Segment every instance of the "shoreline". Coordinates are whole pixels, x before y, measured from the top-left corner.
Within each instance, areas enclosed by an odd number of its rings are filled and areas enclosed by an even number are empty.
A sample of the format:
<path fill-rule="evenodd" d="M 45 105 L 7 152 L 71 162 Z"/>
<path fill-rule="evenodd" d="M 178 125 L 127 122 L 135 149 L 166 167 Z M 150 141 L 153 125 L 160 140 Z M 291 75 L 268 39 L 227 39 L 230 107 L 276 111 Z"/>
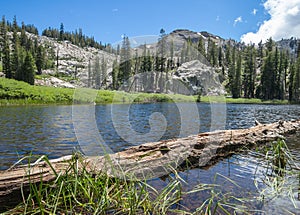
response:
<path fill-rule="evenodd" d="M 196 95 L 167 94 L 155 93 L 128 93 L 123 91 L 103 90 L 99 90 L 84 88 L 80 88 L 80 92 L 76 94 L 76 100 L 74 97 L 76 89 L 39 86 L 30 85 L 26 83 L 10 79 L 0 78 L 0 106 L 15 106 L 38 105 L 62 105 L 85 104 L 94 103 L 98 105 L 109 104 L 153 103 L 166 102 L 181 102 L 197 102 L 198 96 Z M 286 105 L 295 104 L 290 102 L 287 100 L 270 100 L 266 101 L 254 98 L 250 99 L 242 98 L 235 99 L 223 96 L 201 96 L 200 103 L 215 103 L 238 104 L 255 104 L 278 105 Z"/>

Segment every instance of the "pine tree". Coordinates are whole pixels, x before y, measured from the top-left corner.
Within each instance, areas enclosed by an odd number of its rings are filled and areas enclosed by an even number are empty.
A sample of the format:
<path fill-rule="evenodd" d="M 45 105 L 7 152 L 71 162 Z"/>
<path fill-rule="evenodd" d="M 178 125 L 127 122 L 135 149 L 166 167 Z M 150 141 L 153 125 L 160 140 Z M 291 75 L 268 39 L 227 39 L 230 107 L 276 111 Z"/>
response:
<path fill-rule="evenodd" d="M 2 60 L 3 73 L 4 73 L 6 78 L 13 78 L 11 67 L 11 63 L 10 50 L 9 40 L 7 34 L 7 27 L 5 19 L 5 16 L 3 16 L 2 19 L 2 25 L 1 29 L 2 29 L 3 40 L 2 55 L 3 55 Z"/>
<path fill-rule="evenodd" d="M 147 46 L 145 43 L 143 46 L 143 50 L 142 61 L 140 66 L 140 70 L 142 74 L 143 73 L 147 72 Z"/>
<path fill-rule="evenodd" d="M 230 59 L 230 64 L 227 66 L 229 67 L 228 70 L 228 84 L 227 86 L 232 96 L 237 94 L 236 93 L 234 87 L 235 80 L 236 74 L 236 49 L 234 46 L 233 48 Z"/>
<path fill-rule="evenodd" d="M 272 100 L 274 97 L 274 68 L 273 55 L 271 51 L 270 53 L 268 53 L 267 57 L 264 61 L 261 78 L 261 88 L 262 92 L 261 98 L 267 100 Z"/>
<path fill-rule="evenodd" d="M 292 100 L 298 103 L 300 102 L 300 41 L 298 44 L 298 48 L 296 54 L 297 54 L 297 58 L 294 67 L 294 72 L 295 73 L 291 74 L 292 84 L 291 82 L 292 86 L 293 95 Z"/>
<path fill-rule="evenodd" d="M 269 53 L 273 51 L 274 45 L 274 40 L 273 42 L 272 38 L 270 38 L 266 41 L 265 45 L 267 49 L 268 54 Z"/>
<path fill-rule="evenodd" d="M 22 25 L 20 39 L 20 44 L 22 47 L 26 47 L 28 38 L 27 37 L 26 32 L 26 28 L 24 22 L 22 22 Z"/>
<path fill-rule="evenodd" d="M 261 40 L 258 44 L 258 52 L 257 53 L 260 60 L 262 60 L 264 56 L 263 51 L 263 45 Z"/>
<path fill-rule="evenodd" d="M 245 53 L 245 63 L 244 68 L 243 81 L 244 97 L 247 98 L 254 98 L 255 94 L 254 95 L 255 90 L 255 86 L 256 68 L 256 58 L 255 47 L 252 45 L 251 45 L 247 47 Z"/>
<path fill-rule="evenodd" d="M 42 45 L 39 45 L 37 49 L 36 58 L 36 65 L 37 69 L 38 73 L 37 71 L 38 74 L 42 74 L 42 69 L 44 68 L 45 60 L 45 53 L 44 49 Z"/>
<path fill-rule="evenodd" d="M 121 60 L 120 67 L 118 75 L 118 79 L 120 83 L 126 84 L 128 80 L 132 73 L 131 69 L 132 65 L 131 58 L 131 51 L 130 42 L 128 37 L 124 36 L 121 48 Z"/>
<path fill-rule="evenodd" d="M 2 20 L 0 24 L 0 60 L 2 63 L 2 59 L 4 48 L 4 43 L 5 35 L 3 34 L 6 34 L 6 29 L 5 18 L 3 15 Z"/>
<path fill-rule="evenodd" d="M 198 58 L 202 63 L 203 61 L 203 59 L 206 55 L 205 47 L 203 38 L 201 37 L 200 36 L 197 47 L 198 54 Z"/>
<path fill-rule="evenodd" d="M 113 90 L 117 90 L 118 88 L 118 65 L 117 60 L 114 60 L 113 64 L 112 77 L 112 88 Z"/>
<path fill-rule="evenodd" d="M 94 66 L 93 67 L 94 71 L 93 74 L 94 72 L 95 87 L 96 89 L 100 89 L 101 87 L 101 71 L 100 60 L 98 56 L 97 56 L 94 62 Z"/>
<path fill-rule="evenodd" d="M 209 62 L 210 62 L 213 67 L 217 66 L 218 64 L 218 55 L 217 46 L 209 37 L 208 44 L 208 54 L 207 58 Z"/>
<path fill-rule="evenodd" d="M 91 87 L 92 85 L 92 70 L 91 61 L 89 58 L 88 67 L 88 84 L 87 82 L 88 87 Z"/>
<path fill-rule="evenodd" d="M 62 22 L 60 25 L 59 38 L 59 40 L 62 41 L 64 40 L 64 26 Z"/>
<path fill-rule="evenodd" d="M 223 65 L 223 57 L 224 59 L 223 54 L 222 47 L 220 46 L 218 50 L 218 59 L 219 67 L 222 67 Z"/>
<path fill-rule="evenodd" d="M 22 70 L 24 75 L 23 80 L 23 81 L 28 83 L 32 85 L 34 85 L 34 80 L 35 68 L 35 64 L 34 59 L 29 51 L 28 53 L 27 51 L 26 56 L 24 62 L 24 64 L 22 66 Z"/>
<path fill-rule="evenodd" d="M 231 50 L 231 46 L 229 42 L 228 42 L 225 47 L 225 55 L 226 65 L 229 67 L 230 66 L 232 62 L 232 57 L 231 59 L 232 55 Z"/>
<path fill-rule="evenodd" d="M 102 57 L 101 66 L 101 87 L 107 88 L 105 87 L 107 87 L 106 82 L 107 84 L 107 63 L 104 58 L 105 57 Z"/>
<path fill-rule="evenodd" d="M 232 97 L 235 98 L 240 98 L 241 94 L 241 80 L 242 64 L 242 58 L 241 54 L 238 54 L 238 58 L 236 67 L 233 81 L 232 92 Z"/>
<path fill-rule="evenodd" d="M 166 61 L 166 34 L 164 29 L 161 29 L 160 32 L 160 36 L 158 42 L 158 57 L 157 62 L 159 70 L 160 74 L 159 72 L 158 83 L 160 92 L 163 92 L 165 87 L 164 84 L 165 81 L 164 74 L 166 71 L 165 65 Z"/>
<path fill-rule="evenodd" d="M 293 63 L 291 63 L 290 67 L 289 71 L 290 70 L 289 88 L 289 101 L 293 101 L 295 100 L 294 95 L 294 84 L 295 68 L 295 64 Z"/>
<path fill-rule="evenodd" d="M 1 28 L 1 49 L 1 53 L 2 63 L 3 73 L 5 74 L 6 78 L 12 78 L 11 66 L 10 57 L 10 51 L 9 40 L 7 34 L 7 27 L 6 23 L 5 16 L 2 17 Z"/>
<path fill-rule="evenodd" d="M 294 74 L 293 81 L 293 100 L 298 103 L 300 102 L 300 56 L 299 54 L 296 62 Z"/>
<path fill-rule="evenodd" d="M 18 27 L 17 23 L 16 16 L 14 17 L 13 26 L 13 32 L 12 43 L 13 41 L 12 48 L 12 57 L 11 61 L 12 77 L 14 77 L 18 80 L 20 80 L 19 76 L 21 67 L 21 62 L 22 64 L 20 57 L 20 46 L 19 37 L 17 33 Z"/>

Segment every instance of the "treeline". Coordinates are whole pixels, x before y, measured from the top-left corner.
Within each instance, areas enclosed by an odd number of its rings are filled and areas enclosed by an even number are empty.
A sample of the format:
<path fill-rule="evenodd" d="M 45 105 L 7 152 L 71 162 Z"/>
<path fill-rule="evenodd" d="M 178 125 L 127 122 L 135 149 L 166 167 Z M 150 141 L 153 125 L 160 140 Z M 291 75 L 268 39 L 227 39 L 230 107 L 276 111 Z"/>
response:
<path fill-rule="evenodd" d="M 293 55 L 287 50 L 279 48 L 274 41 L 270 37 L 265 44 L 259 43 L 257 47 L 253 45 L 248 45 L 238 49 L 234 47 L 231 50 L 227 48 L 229 58 L 228 77 L 228 81 L 227 88 L 234 98 L 244 97 L 245 98 L 259 98 L 265 100 L 272 100 L 277 99 L 279 100 L 288 99 L 293 102 L 300 102 L 300 54 L 299 45 L 297 53 Z"/>
<path fill-rule="evenodd" d="M 95 41 L 94 37 L 89 37 L 83 34 L 82 29 L 80 28 L 74 32 L 68 32 L 64 30 L 64 26 L 61 22 L 60 29 L 52 28 L 48 27 L 50 28 L 43 30 L 42 35 L 45 36 L 56 39 L 60 41 L 68 40 L 69 41 L 73 44 L 83 48 L 86 47 L 92 47 L 103 50 L 104 49 L 106 48 L 106 44 L 104 47 L 101 42 L 99 42 Z"/>
<path fill-rule="evenodd" d="M 38 35 L 37 29 L 32 25 L 27 26 L 22 22 L 22 26 L 19 26 L 15 16 L 12 24 L 7 21 L 3 15 L 0 25 L 0 56 L 2 68 L 2 72 L 4 73 L 6 78 L 14 79 L 27 82 L 27 83 L 34 84 L 34 79 L 35 73 L 41 74 L 43 69 L 54 68 L 54 63 L 55 55 L 53 50 L 49 47 L 45 47 L 38 43 L 37 37 L 29 38 L 26 32 L 34 33 L 34 34 Z"/>
<path fill-rule="evenodd" d="M 159 92 L 161 93 L 169 91 L 170 86 L 169 82 L 171 73 L 176 67 L 180 63 L 176 63 L 175 56 L 174 48 L 174 44 L 168 45 L 166 39 L 166 34 L 164 29 L 160 29 L 160 35 L 158 41 L 157 51 L 151 54 L 149 49 L 148 51 L 146 43 L 143 47 L 143 52 L 140 56 L 137 49 L 132 50 L 129 38 L 126 36 L 123 37 L 122 46 L 117 48 L 116 53 L 120 55 L 120 62 L 114 61 L 113 65 L 112 76 L 112 89 L 125 89 L 129 91 L 133 90 L 143 92 Z"/>
<path fill-rule="evenodd" d="M 292 54 L 287 50 L 278 47 L 271 37 L 264 45 L 261 41 L 256 47 L 254 44 L 246 45 L 229 40 L 220 45 L 215 38 L 210 38 L 206 40 L 201 37 L 197 42 L 187 39 L 180 51 L 176 52 L 172 41 L 167 42 L 165 31 L 161 28 L 158 44 L 154 53 L 150 53 L 145 43 L 143 49 L 143 53 L 140 55 L 130 47 L 130 43 L 129 38 L 124 36 L 122 46 L 115 51 L 121 56 L 120 64 L 115 60 L 112 73 L 112 89 L 120 89 L 120 86 L 137 87 L 142 91 L 167 92 L 170 86 L 168 84 L 172 73 L 183 63 L 193 60 L 199 60 L 214 67 L 219 74 L 220 79 L 229 94 L 234 98 L 257 98 L 265 100 L 280 100 L 287 99 L 293 102 L 300 102 L 300 44 L 296 54 Z M 138 74 L 149 72 L 154 70 L 146 77 L 128 80 Z"/>

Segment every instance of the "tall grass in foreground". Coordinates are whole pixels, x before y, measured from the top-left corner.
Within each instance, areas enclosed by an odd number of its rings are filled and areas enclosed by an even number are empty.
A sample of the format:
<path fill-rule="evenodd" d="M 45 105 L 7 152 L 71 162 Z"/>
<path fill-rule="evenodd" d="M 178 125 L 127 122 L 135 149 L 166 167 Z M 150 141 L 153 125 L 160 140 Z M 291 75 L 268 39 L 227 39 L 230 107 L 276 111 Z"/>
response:
<path fill-rule="evenodd" d="M 284 198 L 288 199 L 292 203 L 294 208 L 298 208 L 297 207 L 296 201 L 300 201 L 300 169 L 298 165 L 298 161 L 296 161 L 294 157 L 291 153 L 286 143 L 283 139 L 279 139 L 272 144 L 269 148 L 265 148 L 264 156 L 265 162 L 263 177 L 255 178 L 254 183 L 256 185 L 259 195 L 258 200 L 265 204 L 270 204 L 274 199 L 279 198 Z M 284 208 L 287 214 L 292 214 L 288 208 Z M 298 199 L 296 199 L 295 193 L 298 193 Z M 263 187 L 259 186 L 259 183 L 264 185 Z"/>
<path fill-rule="evenodd" d="M 48 183 L 30 184 L 30 195 L 17 207 L 4 214 L 217 214 L 221 213 L 230 214 L 236 211 L 246 213 L 246 207 L 240 207 L 243 202 L 234 197 L 234 195 L 228 193 L 224 194 L 216 189 L 217 185 L 202 184 L 187 192 L 183 191 L 182 187 L 185 182 L 175 170 L 169 177 L 169 184 L 160 190 L 158 190 L 151 186 L 145 181 L 139 180 L 135 178 L 124 180 L 120 178 L 113 178 L 104 173 L 94 174 L 89 172 L 84 168 L 77 168 L 83 164 L 82 158 L 74 158 L 70 163 L 70 169 L 64 174 L 58 174 L 55 181 Z M 190 211 L 179 203 L 182 199 L 195 192 L 210 192 L 210 197 L 201 203 L 196 211 Z M 238 206 L 232 203 L 233 198 L 238 204 Z M 46 162 L 51 165 L 48 159 L 43 157 Z"/>
<path fill-rule="evenodd" d="M 202 215 L 211 214 L 250 214 L 261 212 L 252 207 L 251 203 L 256 196 L 244 197 L 238 197 L 234 190 L 242 189 L 238 184 L 223 175 L 218 174 L 214 177 L 220 177 L 234 186 L 233 192 L 229 191 L 223 192 L 222 185 L 214 184 L 199 184 L 195 187 L 187 191 L 184 188 L 185 182 L 174 168 L 173 173 L 168 176 L 168 184 L 159 190 L 151 186 L 145 181 L 133 177 L 129 180 L 127 177 L 121 178 L 115 178 L 108 176 L 105 172 L 95 173 L 89 172 L 84 166 L 84 162 L 82 157 L 76 154 L 70 162 L 70 168 L 63 174 L 57 174 L 55 181 L 48 183 L 30 184 L 30 193 L 19 206 L 4 214 L 196 214 Z M 265 177 L 254 180 L 254 183 L 264 183 L 265 187 L 257 186 L 258 194 L 258 200 L 264 204 L 269 202 L 278 195 L 291 195 L 295 189 L 295 185 L 287 184 L 286 177 L 295 177 L 295 165 L 284 141 L 279 140 L 268 149 L 265 154 L 266 158 Z M 189 196 L 199 192 L 204 193 L 207 198 L 203 200 L 199 199 L 199 206 L 193 206 L 195 210 L 191 211 L 180 203 L 181 201 Z M 282 154 L 284 152 L 284 161 L 285 165 L 278 163 L 277 159 L 283 159 Z M 43 160 L 50 165 L 52 165 L 46 157 L 42 157 L 38 161 Z M 296 200 L 291 198 L 291 202 Z"/>

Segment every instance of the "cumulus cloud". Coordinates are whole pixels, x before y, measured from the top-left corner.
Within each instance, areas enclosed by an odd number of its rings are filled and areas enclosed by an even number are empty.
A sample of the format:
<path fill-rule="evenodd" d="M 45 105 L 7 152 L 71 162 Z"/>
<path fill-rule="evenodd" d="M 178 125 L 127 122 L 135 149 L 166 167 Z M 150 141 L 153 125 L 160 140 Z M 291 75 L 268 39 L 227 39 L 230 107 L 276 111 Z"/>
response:
<path fill-rule="evenodd" d="M 253 15 L 256 15 L 258 11 L 255 7 L 252 12 Z"/>
<path fill-rule="evenodd" d="M 264 4 L 265 11 L 270 14 L 270 19 L 263 22 L 260 26 L 257 32 L 250 32 L 243 35 L 240 40 L 246 43 L 258 43 L 262 40 L 264 42 L 271 37 L 275 40 L 279 40 L 283 38 L 300 37 L 300 0 L 267 0 Z"/>
<path fill-rule="evenodd" d="M 234 21 L 234 26 L 238 23 L 243 22 L 243 20 L 241 16 L 237 17 Z"/>

